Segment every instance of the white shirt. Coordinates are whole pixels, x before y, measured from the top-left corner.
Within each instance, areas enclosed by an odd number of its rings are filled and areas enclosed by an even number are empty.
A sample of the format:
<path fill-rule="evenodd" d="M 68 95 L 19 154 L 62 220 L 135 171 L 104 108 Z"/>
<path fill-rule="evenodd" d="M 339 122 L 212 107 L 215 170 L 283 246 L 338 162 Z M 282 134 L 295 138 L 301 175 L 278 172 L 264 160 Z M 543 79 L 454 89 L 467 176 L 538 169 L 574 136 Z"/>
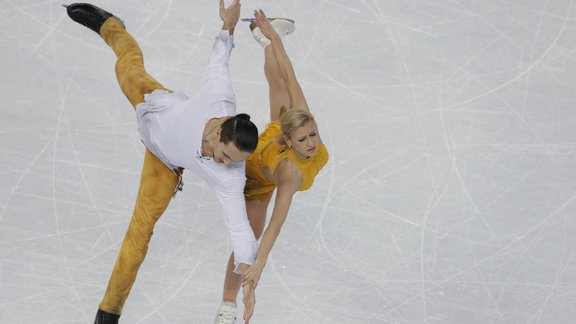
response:
<path fill-rule="evenodd" d="M 246 179 L 245 174 L 245 162 L 234 162 L 229 166 L 219 163 L 208 157 L 202 157 L 201 150 L 203 130 L 209 119 L 236 115 L 236 104 L 229 73 L 228 64 L 230 54 L 234 44 L 232 37 L 227 30 L 222 30 L 215 41 L 208 66 L 201 89 L 194 97 L 190 98 L 180 92 L 171 93 L 164 90 L 156 90 L 145 96 L 145 101 L 137 106 L 138 129 L 140 136 L 146 147 L 171 169 L 182 167 L 192 171 L 201 177 L 215 192 L 224 209 L 225 219 L 234 252 L 236 273 L 240 263 L 252 264 L 256 257 L 258 245 L 247 218 L 245 203 L 243 192 Z"/>

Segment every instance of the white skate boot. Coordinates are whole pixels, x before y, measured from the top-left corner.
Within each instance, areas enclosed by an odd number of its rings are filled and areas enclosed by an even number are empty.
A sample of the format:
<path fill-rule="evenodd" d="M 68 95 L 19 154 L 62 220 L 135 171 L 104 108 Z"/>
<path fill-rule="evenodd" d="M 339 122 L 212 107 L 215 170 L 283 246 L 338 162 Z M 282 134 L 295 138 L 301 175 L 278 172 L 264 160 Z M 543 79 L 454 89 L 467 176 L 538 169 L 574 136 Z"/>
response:
<path fill-rule="evenodd" d="M 214 323 L 217 324 L 234 324 L 236 319 L 236 316 L 237 304 L 233 302 L 226 301 L 222 301 L 221 305 L 220 306 Z"/>
<path fill-rule="evenodd" d="M 276 18 L 278 19 L 273 19 L 270 23 L 276 32 L 282 37 L 291 34 L 295 29 L 295 25 L 293 20 L 288 19 Z M 259 27 L 252 28 L 252 34 L 255 40 L 264 48 L 270 44 L 270 40 L 265 37 L 262 33 Z"/>

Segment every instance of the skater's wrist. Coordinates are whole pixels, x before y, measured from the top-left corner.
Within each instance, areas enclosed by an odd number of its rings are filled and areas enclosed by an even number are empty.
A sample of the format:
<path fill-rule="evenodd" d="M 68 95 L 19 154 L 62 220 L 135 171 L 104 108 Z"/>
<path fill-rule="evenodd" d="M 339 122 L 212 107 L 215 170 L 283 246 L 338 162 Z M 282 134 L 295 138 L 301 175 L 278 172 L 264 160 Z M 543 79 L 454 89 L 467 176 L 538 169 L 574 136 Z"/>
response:
<path fill-rule="evenodd" d="M 252 266 L 256 266 L 262 268 L 266 265 L 266 259 L 264 258 L 258 258 L 258 256 Z"/>
<path fill-rule="evenodd" d="M 241 274 L 243 274 L 247 271 L 250 266 L 250 265 L 244 263 L 240 263 L 239 266 L 239 270 Z"/>
<path fill-rule="evenodd" d="M 230 35 L 234 35 L 233 34 L 235 28 L 235 24 L 229 23 L 224 22 L 223 26 L 222 27 L 223 30 L 227 30 L 228 31 Z"/>

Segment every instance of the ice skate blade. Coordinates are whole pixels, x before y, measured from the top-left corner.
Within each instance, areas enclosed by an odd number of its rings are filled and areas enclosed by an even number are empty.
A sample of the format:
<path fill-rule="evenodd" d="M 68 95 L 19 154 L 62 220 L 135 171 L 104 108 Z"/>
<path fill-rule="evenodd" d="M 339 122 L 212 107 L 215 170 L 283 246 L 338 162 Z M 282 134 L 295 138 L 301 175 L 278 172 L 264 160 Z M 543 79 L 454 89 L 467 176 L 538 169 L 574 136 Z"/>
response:
<path fill-rule="evenodd" d="M 268 18 L 269 22 L 270 21 L 278 19 L 283 19 L 288 21 L 292 23 L 294 23 L 296 22 L 292 19 L 276 17 L 277 18 Z M 255 18 L 242 18 L 241 21 L 246 22 L 254 22 L 255 20 Z"/>

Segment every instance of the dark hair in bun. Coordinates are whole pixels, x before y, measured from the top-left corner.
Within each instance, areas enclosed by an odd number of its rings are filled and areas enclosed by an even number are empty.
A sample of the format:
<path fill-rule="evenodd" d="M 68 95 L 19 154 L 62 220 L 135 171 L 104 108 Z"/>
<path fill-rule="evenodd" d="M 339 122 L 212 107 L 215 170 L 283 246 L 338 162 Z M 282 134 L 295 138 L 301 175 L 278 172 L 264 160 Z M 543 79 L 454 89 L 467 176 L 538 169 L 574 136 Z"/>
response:
<path fill-rule="evenodd" d="M 250 115 L 242 113 L 230 118 L 223 123 L 221 127 L 221 132 L 220 141 L 227 145 L 231 140 L 240 151 L 251 153 L 256 149 L 258 142 L 258 129 L 250 120 Z"/>

